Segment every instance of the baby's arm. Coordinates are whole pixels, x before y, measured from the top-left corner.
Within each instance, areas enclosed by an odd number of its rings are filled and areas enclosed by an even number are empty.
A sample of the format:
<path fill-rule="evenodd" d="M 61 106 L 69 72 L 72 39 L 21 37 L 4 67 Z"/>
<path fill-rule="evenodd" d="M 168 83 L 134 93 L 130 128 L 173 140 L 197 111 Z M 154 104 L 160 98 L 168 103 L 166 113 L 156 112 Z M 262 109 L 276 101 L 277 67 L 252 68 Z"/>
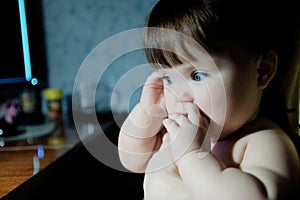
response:
<path fill-rule="evenodd" d="M 192 199 L 199 199 L 202 197 L 205 199 L 229 199 L 233 200 L 248 199 L 289 199 L 288 195 L 297 196 L 293 193 L 292 187 L 300 187 L 297 184 L 299 180 L 299 160 L 295 149 L 286 135 L 279 129 L 273 128 L 273 130 L 266 130 L 251 134 L 243 145 L 244 152 L 240 162 L 240 168 L 227 167 L 216 157 L 208 151 L 204 152 L 200 150 L 192 149 L 187 151 L 185 154 L 175 161 L 184 184 L 192 197 Z M 173 133 L 177 133 L 179 137 L 183 135 L 181 139 L 188 133 L 186 128 L 192 127 L 192 123 L 187 117 L 178 115 L 173 117 L 173 119 L 168 119 L 164 122 L 171 138 Z M 180 141 L 175 141 L 169 145 L 173 154 L 179 154 L 175 151 L 180 147 Z"/>
<path fill-rule="evenodd" d="M 297 193 L 299 189 L 299 161 L 291 143 L 285 138 L 282 140 L 276 136 L 271 136 L 270 134 L 276 135 L 279 133 L 269 133 L 262 131 L 256 141 L 249 142 L 245 150 L 244 156 L 239 168 L 230 167 L 226 168 L 220 160 L 210 153 L 203 158 L 199 158 L 199 152 L 192 152 L 184 156 L 177 161 L 179 171 L 185 185 L 193 197 L 200 197 L 204 196 L 210 199 L 252 200 L 271 199 L 293 199 L 298 196 Z M 268 140 L 264 142 L 264 138 Z M 286 137 L 280 134 L 281 136 Z"/>
<path fill-rule="evenodd" d="M 137 104 L 124 122 L 122 126 L 120 131 L 118 144 L 119 152 L 119 156 L 122 163 L 126 168 L 132 171 L 140 173 L 144 172 L 148 161 L 154 152 L 158 150 L 161 144 L 161 138 L 160 134 L 157 134 L 162 123 L 162 119 L 150 117 L 146 112 L 142 109 L 140 104 Z"/>
<path fill-rule="evenodd" d="M 162 126 L 162 121 L 166 114 L 164 109 L 161 103 L 163 95 L 163 85 L 161 81 L 161 77 L 155 72 L 149 76 L 144 86 L 140 102 L 135 106 L 126 119 L 123 124 L 120 131 L 118 144 L 119 152 L 119 156 L 122 163 L 126 168 L 132 171 L 141 173 L 145 172 L 146 167 L 150 157 L 158 150 L 161 145 L 162 137 L 160 130 Z"/>

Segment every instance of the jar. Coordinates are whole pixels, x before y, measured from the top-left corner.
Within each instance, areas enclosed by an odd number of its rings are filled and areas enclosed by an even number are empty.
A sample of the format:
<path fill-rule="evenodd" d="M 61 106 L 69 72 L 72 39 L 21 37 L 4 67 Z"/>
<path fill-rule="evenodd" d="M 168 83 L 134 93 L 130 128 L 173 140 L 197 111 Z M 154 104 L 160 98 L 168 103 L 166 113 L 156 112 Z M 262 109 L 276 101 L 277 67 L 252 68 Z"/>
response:
<path fill-rule="evenodd" d="M 20 97 L 21 109 L 24 114 L 36 113 L 36 97 L 34 91 L 30 89 L 25 89 L 21 92 Z"/>
<path fill-rule="evenodd" d="M 44 97 L 46 101 L 47 107 L 47 115 L 49 119 L 52 119 L 61 118 L 62 114 L 62 98 L 63 94 L 61 89 L 58 89 L 48 88 L 44 90 Z"/>

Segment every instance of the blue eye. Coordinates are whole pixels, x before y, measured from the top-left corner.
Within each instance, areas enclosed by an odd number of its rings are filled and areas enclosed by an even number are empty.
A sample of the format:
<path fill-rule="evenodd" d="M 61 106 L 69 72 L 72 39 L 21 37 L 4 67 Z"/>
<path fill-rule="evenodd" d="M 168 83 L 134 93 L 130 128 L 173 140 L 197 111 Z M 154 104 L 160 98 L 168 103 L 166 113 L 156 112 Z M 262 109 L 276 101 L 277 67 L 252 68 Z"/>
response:
<path fill-rule="evenodd" d="M 173 81 L 170 76 L 166 76 L 166 75 L 162 77 L 164 83 L 168 85 L 170 85 L 174 82 Z"/>
<path fill-rule="evenodd" d="M 203 80 L 206 76 L 207 75 L 198 71 L 194 71 L 191 76 L 193 77 L 191 78 L 195 81 L 203 81 Z"/>

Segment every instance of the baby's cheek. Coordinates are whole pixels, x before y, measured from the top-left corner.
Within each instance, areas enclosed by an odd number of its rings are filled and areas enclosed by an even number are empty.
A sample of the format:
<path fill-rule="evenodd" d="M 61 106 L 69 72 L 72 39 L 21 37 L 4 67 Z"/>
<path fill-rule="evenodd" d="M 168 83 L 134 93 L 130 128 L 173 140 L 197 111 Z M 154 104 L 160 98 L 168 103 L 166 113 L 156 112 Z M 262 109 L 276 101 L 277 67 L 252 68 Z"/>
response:
<path fill-rule="evenodd" d="M 213 124 L 219 127 L 223 127 L 225 122 L 226 121 L 224 121 L 227 116 L 229 110 L 226 104 L 229 101 L 222 99 L 221 97 L 219 98 L 213 98 L 215 99 L 207 98 L 203 98 L 199 106 L 203 113 L 207 116 L 210 121 L 210 122 L 214 122 Z"/>
<path fill-rule="evenodd" d="M 203 106 L 202 104 L 201 109 L 202 109 L 205 114 L 206 112 L 206 115 L 211 116 L 212 106 L 212 102 L 209 100 L 211 99 L 208 100 L 203 102 Z"/>
<path fill-rule="evenodd" d="M 176 96 L 172 94 L 168 93 L 170 92 L 165 92 L 164 96 L 165 106 L 166 104 L 166 109 L 168 113 L 172 113 L 176 112 L 176 110 L 178 106 L 177 99 L 176 101 Z"/>

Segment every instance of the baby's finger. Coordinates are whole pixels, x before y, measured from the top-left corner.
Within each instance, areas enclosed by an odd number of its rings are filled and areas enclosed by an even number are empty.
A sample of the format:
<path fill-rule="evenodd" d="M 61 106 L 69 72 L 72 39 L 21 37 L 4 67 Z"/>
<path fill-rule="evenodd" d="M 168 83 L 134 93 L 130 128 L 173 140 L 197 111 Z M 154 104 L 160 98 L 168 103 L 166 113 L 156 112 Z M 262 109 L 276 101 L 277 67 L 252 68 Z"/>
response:
<path fill-rule="evenodd" d="M 169 137 L 169 133 L 167 131 L 162 137 L 162 148 L 163 148 L 168 146 L 170 141 Z"/>
<path fill-rule="evenodd" d="M 200 144 L 198 141 L 199 136 L 198 135 L 196 129 L 178 129 L 176 133 L 169 132 L 169 146 L 173 160 L 175 160 L 175 161 L 179 158 L 184 154 L 193 150 L 198 149 L 200 148 Z"/>
<path fill-rule="evenodd" d="M 182 103 L 182 107 L 184 112 L 186 113 L 188 114 L 186 114 L 189 121 L 193 124 L 197 126 L 198 126 L 202 125 L 200 124 L 201 116 L 199 108 L 194 104 L 192 103 Z"/>
<path fill-rule="evenodd" d="M 159 88 L 163 88 L 163 84 L 162 77 L 160 74 L 155 71 L 153 72 L 148 76 L 146 82 L 145 81 L 146 86 L 148 84 L 154 84 Z"/>
<path fill-rule="evenodd" d="M 179 126 L 184 127 L 189 124 L 190 124 L 190 123 L 187 117 L 186 116 L 186 115 L 179 113 L 171 113 L 173 114 L 169 114 L 169 119 L 174 120 Z"/>
<path fill-rule="evenodd" d="M 172 133 L 176 133 L 178 131 L 179 127 L 179 125 L 176 121 L 169 118 L 167 118 L 163 120 L 163 124 L 167 130 L 167 132 Z"/>
<path fill-rule="evenodd" d="M 167 117 L 167 111 L 165 107 L 163 105 L 159 104 L 155 104 L 149 107 L 151 108 L 149 108 L 150 116 L 152 116 L 158 118 L 162 118 L 162 119 Z"/>

